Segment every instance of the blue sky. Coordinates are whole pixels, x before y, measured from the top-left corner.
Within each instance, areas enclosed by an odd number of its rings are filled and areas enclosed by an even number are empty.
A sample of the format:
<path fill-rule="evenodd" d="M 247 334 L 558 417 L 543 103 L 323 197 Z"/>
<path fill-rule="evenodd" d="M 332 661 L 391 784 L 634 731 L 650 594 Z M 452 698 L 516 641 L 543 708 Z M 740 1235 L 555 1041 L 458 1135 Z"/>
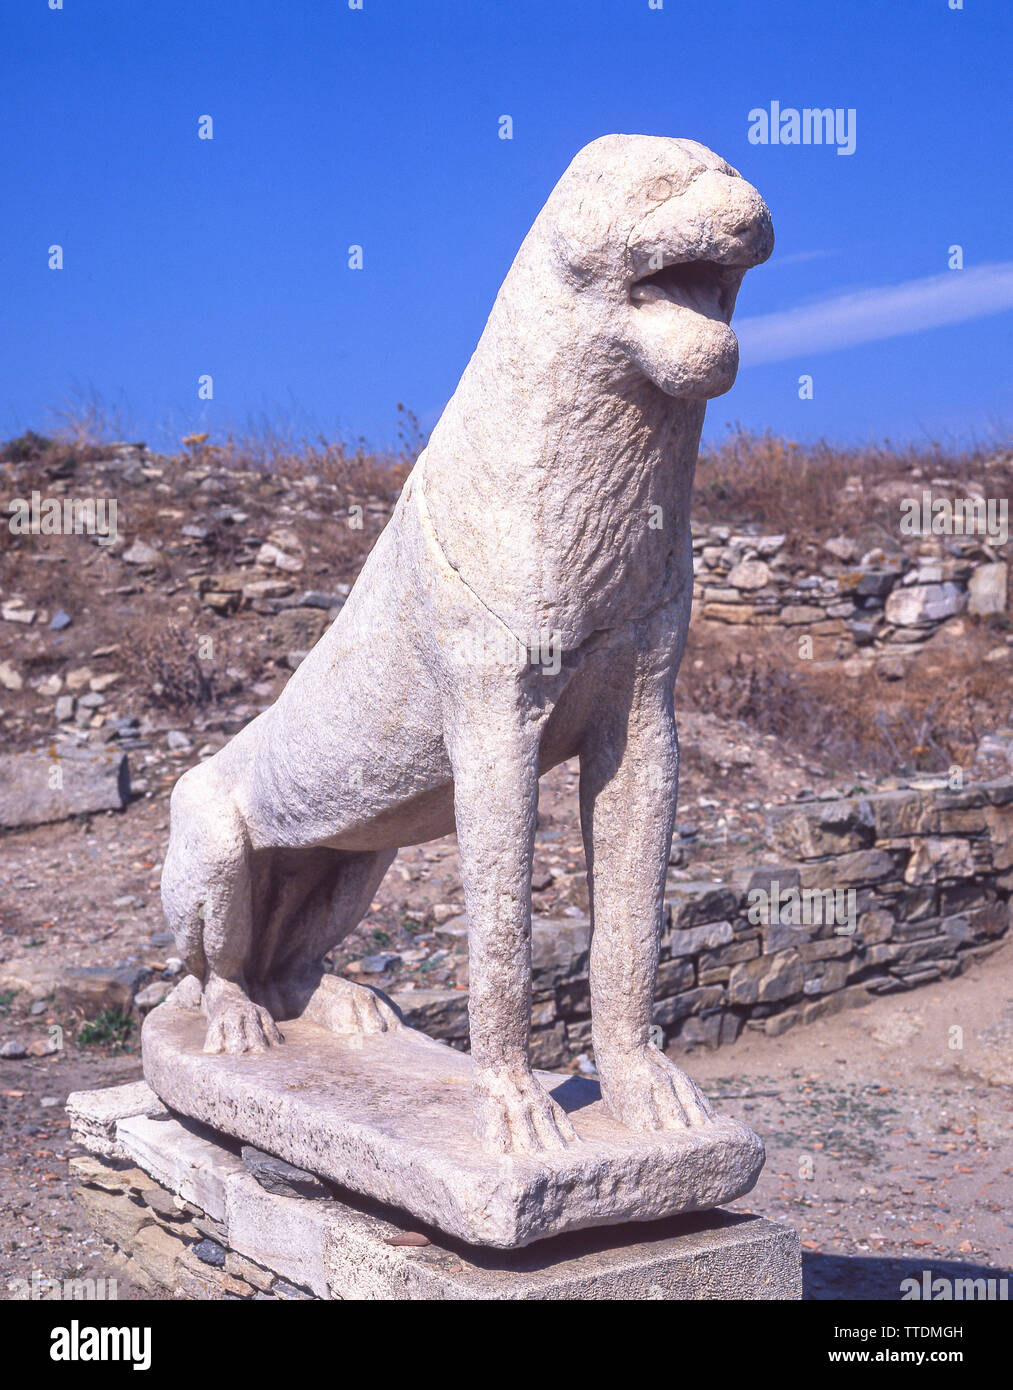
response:
<path fill-rule="evenodd" d="M 126 436 L 169 447 L 190 429 L 256 428 L 264 419 L 303 432 L 393 441 L 396 402 L 405 401 L 430 428 L 454 388 L 517 246 L 556 179 L 580 145 L 608 131 L 685 135 L 711 146 L 758 186 L 770 205 L 779 244 L 770 263 L 747 276 L 737 307 L 743 362 L 734 390 L 709 406 L 707 434 L 719 437 L 732 422 L 801 439 L 990 440 L 1013 420 L 1010 104 L 1013 7 L 1004 0 L 866 0 L 662 0 L 472 0 L 310 0 L 177 0 L 163 5 L 114 0 L 8 0 L 0 14 L 0 143 L 5 211 L 0 223 L 0 437 L 51 424 L 53 408 L 95 395 L 120 415 Z M 750 110 L 779 106 L 854 109 L 855 153 L 841 156 L 833 146 L 750 144 Z M 214 400 L 197 400 L 198 377 L 213 375 Z M 198 140 L 198 118 L 212 115 L 214 140 Z M 349 245 L 363 246 L 363 270 L 348 269 Z M 963 247 L 964 270 L 947 269 L 950 246 Z M 799 400 L 801 374 L 813 375 L 813 399 Z M 64 269 L 47 266 L 52 244 L 63 246 Z M 498 138 L 501 115 L 513 117 L 513 140 Z"/>

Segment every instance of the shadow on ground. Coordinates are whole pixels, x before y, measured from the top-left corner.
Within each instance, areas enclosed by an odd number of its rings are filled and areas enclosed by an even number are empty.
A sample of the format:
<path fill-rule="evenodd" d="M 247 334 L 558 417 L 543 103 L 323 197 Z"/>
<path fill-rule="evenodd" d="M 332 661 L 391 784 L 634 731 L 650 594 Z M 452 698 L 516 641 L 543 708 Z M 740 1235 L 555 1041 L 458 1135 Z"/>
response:
<path fill-rule="evenodd" d="M 809 1300 L 941 1300 L 983 1301 L 1008 1300 L 1013 1282 L 1013 1271 L 954 1261 L 845 1256 L 803 1253 L 803 1298 Z"/>

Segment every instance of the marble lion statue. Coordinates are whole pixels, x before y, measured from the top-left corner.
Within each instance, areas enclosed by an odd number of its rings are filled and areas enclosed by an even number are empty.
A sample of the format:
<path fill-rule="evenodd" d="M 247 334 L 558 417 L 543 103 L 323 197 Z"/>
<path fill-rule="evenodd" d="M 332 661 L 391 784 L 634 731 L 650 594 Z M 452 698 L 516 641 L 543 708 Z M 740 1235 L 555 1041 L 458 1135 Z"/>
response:
<path fill-rule="evenodd" d="M 250 1053 L 285 1044 L 277 1021 L 302 1016 L 340 1033 L 395 1030 L 405 1026 L 383 994 L 324 971 L 323 959 L 362 919 L 398 849 L 457 831 L 470 954 L 470 1031 L 477 1137 L 492 1152 L 540 1153 L 579 1142 L 567 1116 L 534 1076 L 529 1059 L 531 875 L 539 776 L 564 760 L 577 759 L 592 920 L 590 979 L 593 1045 L 605 1109 L 620 1123 L 637 1131 L 706 1126 L 714 1114 L 694 1083 L 651 1041 L 652 1008 L 679 768 L 672 689 L 685 643 L 693 590 L 690 501 L 705 401 L 730 389 L 739 355 L 730 320 L 743 273 L 768 258 L 774 244 L 769 213 L 757 191 L 717 155 L 691 140 L 610 134 L 582 148 L 552 191 L 507 274 L 473 356 L 336 621 L 294 673 L 277 701 L 211 758 L 182 775 L 172 794 L 170 841 L 161 882 L 164 908 L 207 1020 L 206 1052 Z"/>

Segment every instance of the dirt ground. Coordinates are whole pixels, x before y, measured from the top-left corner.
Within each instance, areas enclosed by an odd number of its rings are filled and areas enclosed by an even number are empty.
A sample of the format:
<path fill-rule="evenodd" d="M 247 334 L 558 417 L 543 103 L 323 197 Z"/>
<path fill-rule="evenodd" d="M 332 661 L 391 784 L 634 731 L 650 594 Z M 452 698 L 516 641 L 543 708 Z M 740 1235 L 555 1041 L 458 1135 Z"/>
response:
<path fill-rule="evenodd" d="M 1013 941 L 947 984 L 887 997 L 774 1038 L 746 1034 L 732 1047 L 694 1055 L 688 1068 L 720 1106 L 758 1131 L 767 1146 L 767 1162 L 755 1190 L 733 1206 L 794 1224 L 802 1239 L 809 1297 L 898 1298 L 900 1279 L 928 1268 L 974 1278 L 976 1269 L 1012 1271 L 1013 1257 Z"/>

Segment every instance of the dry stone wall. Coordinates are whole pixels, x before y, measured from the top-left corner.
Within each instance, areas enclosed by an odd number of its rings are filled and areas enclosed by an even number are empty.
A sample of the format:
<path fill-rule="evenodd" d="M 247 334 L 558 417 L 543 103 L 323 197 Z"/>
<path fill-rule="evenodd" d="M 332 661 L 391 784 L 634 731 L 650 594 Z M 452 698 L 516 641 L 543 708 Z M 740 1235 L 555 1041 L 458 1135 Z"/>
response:
<path fill-rule="evenodd" d="M 1007 613 L 1009 600 L 1008 559 L 1009 541 L 993 544 L 977 536 L 927 538 L 903 547 L 869 550 L 862 556 L 853 540 L 841 536 L 825 543 L 817 568 L 790 553 L 784 535 L 736 533 L 726 526 L 694 526 L 694 618 L 736 625 L 779 628 L 812 638 L 814 659 L 879 659 L 888 666 L 930 639 L 946 622 L 966 613 L 983 617 Z"/>
<path fill-rule="evenodd" d="M 671 881 L 668 890 L 654 1018 L 666 1043 L 715 1047 L 751 1028 L 773 1034 L 884 993 L 903 990 L 958 974 L 968 961 L 994 950 L 1010 925 L 1013 884 L 1013 776 L 959 790 L 941 786 L 918 786 L 843 799 L 789 803 L 769 811 L 769 838 L 776 862 L 735 871 L 728 883 Z M 533 920 L 533 1057 L 539 1067 L 561 1066 L 591 1049 L 588 979 L 589 924 L 585 918 Z M 467 992 L 459 990 L 417 990 L 393 996 L 411 1023 L 463 1048 L 467 1039 Z M 447 926 L 448 940 L 465 933 L 462 923 Z"/>

